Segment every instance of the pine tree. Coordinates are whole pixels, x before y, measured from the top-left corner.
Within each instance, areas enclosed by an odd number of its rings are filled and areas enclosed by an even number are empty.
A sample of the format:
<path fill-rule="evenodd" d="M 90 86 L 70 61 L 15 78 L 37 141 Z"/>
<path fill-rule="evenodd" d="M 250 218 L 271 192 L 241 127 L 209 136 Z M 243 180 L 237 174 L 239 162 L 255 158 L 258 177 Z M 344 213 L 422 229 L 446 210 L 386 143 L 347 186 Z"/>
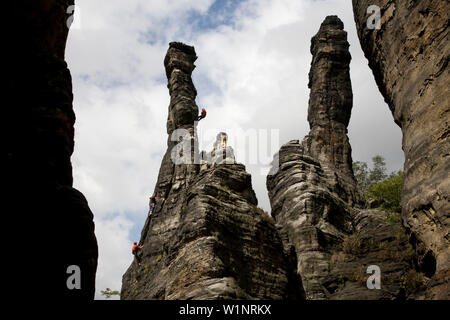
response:
<path fill-rule="evenodd" d="M 370 185 L 380 182 L 387 178 L 386 169 L 386 165 L 384 157 L 380 156 L 381 155 L 377 155 L 372 158 L 373 166 L 373 167 L 370 171 L 369 175 L 369 179 Z"/>

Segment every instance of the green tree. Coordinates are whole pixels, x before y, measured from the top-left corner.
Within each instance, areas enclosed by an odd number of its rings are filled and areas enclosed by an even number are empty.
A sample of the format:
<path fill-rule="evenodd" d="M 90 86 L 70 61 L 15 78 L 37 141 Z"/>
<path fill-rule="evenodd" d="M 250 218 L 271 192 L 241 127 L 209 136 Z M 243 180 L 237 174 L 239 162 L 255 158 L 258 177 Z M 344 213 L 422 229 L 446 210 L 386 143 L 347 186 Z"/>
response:
<path fill-rule="evenodd" d="M 387 174 L 385 159 L 381 155 L 377 155 L 372 158 L 372 168 L 369 169 L 367 163 L 360 161 L 353 162 L 353 169 L 355 178 L 366 199 L 379 201 L 383 210 L 397 213 L 401 212 L 400 202 L 401 198 L 402 178 L 402 171 L 394 172 Z"/>
<path fill-rule="evenodd" d="M 115 290 L 113 292 L 110 288 L 106 288 L 106 290 L 101 290 L 101 294 L 107 298 L 108 299 L 112 297 L 110 296 L 116 295 L 120 295 L 119 291 Z"/>
<path fill-rule="evenodd" d="M 382 202 L 381 208 L 387 211 L 394 212 L 401 212 L 401 206 L 400 204 L 401 200 L 402 178 L 402 171 L 398 171 L 397 174 L 390 177 L 382 181 L 372 184 L 368 189 L 365 195 L 367 199 L 373 199 Z"/>
<path fill-rule="evenodd" d="M 377 155 L 372 158 L 373 167 L 370 171 L 369 176 L 369 180 L 371 185 L 382 181 L 387 178 L 386 169 L 386 165 L 384 157 L 381 156 L 381 155 Z"/>
<path fill-rule="evenodd" d="M 369 187 L 370 186 L 368 166 L 366 162 L 359 161 L 355 161 L 354 163 L 353 161 L 353 170 L 355 178 L 356 179 L 361 190 L 365 193 Z"/>
<path fill-rule="evenodd" d="M 381 155 L 377 155 L 372 158 L 372 167 L 370 170 L 366 162 L 358 161 L 353 162 L 353 170 L 355 178 L 357 181 L 359 186 L 364 193 L 366 193 L 370 186 L 384 180 L 389 176 L 385 173 L 387 172 L 385 160 Z M 389 177 L 397 174 L 394 171 Z"/>

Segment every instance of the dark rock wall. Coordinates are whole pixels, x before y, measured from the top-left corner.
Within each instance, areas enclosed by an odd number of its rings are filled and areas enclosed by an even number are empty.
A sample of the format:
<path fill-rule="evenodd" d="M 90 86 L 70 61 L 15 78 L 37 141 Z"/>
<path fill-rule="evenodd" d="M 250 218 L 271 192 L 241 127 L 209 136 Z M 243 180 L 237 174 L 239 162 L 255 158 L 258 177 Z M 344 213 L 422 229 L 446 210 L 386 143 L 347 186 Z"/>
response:
<path fill-rule="evenodd" d="M 10 29 L 6 33 L 8 47 L 5 51 L 6 85 L 5 125 L 8 136 L 6 143 L 6 183 L 8 190 L 7 200 L 11 210 L 8 215 L 9 225 L 20 230 L 20 235 L 11 241 L 11 255 L 14 259 L 14 287 L 22 291 L 28 289 L 35 291 L 37 299 L 58 298 L 73 298 L 92 299 L 95 291 L 95 276 L 97 264 L 97 244 L 94 232 L 93 215 L 84 196 L 72 187 L 72 168 L 70 158 L 74 148 L 74 128 L 75 116 L 72 105 L 72 85 L 70 72 L 64 59 L 65 46 L 68 33 L 67 20 L 69 16 L 67 9 L 74 1 L 41 0 L 37 1 L 22 1 L 7 5 L 7 25 Z M 69 276 L 67 269 L 72 264 L 81 268 L 81 289 L 68 290 L 66 281 Z M 30 278 L 20 275 L 31 273 Z M 20 280 L 27 282 L 22 287 Z"/>
<path fill-rule="evenodd" d="M 234 163 L 228 164 L 207 164 L 203 160 L 193 164 L 174 164 L 171 158 L 172 151 L 178 141 L 172 141 L 171 135 L 175 129 L 187 129 L 192 148 L 196 142 L 194 128 L 194 122 L 199 112 L 195 103 L 196 91 L 191 78 L 196 56 L 194 48 L 180 43 L 171 43 L 164 61 L 169 84 L 170 100 L 167 128 L 169 136 L 168 149 L 163 159 L 156 187 L 157 197 L 156 210 L 147 219 L 139 242 L 144 245 L 141 254 L 133 262 L 123 277 L 121 299 L 269 299 L 302 298 L 300 280 L 293 270 L 290 256 L 284 254 L 280 238 L 270 217 L 265 217 L 257 207 L 257 200 L 251 185 L 251 178 L 243 165 Z M 198 150 L 189 148 L 187 158 L 200 160 Z"/>
<path fill-rule="evenodd" d="M 402 198 L 402 217 L 405 225 L 412 232 L 412 239 L 416 246 L 420 267 L 424 273 L 431 277 L 437 271 L 437 278 L 447 278 L 447 287 L 442 290 L 436 289 L 436 297 L 449 296 L 448 277 L 450 262 L 450 244 L 449 240 L 450 220 L 450 181 L 449 177 L 450 167 L 449 121 L 450 117 L 449 72 L 448 64 L 450 51 L 449 28 L 450 2 L 438 0 L 418 1 L 396 0 L 379 0 L 373 1 L 353 0 L 354 16 L 361 45 L 379 88 L 391 110 L 395 121 L 401 128 L 403 135 L 402 145 L 405 157 Z M 378 5 L 381 10 L 381 29 L 368 29 L 366 23 L 369 16 L 366 12 L 368 5 Z"/>

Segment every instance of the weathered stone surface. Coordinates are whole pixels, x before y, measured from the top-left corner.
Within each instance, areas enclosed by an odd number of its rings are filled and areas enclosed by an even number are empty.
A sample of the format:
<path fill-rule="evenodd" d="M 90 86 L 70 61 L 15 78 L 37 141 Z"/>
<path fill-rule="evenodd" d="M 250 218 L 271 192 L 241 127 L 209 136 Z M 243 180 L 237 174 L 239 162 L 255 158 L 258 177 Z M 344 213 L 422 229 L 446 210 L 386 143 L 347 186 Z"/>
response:
<path fill-rule="evenodd" d="M 375 210 L 364 210 L 365 204 L 352 172 L 351 150 L 346 133 L 352 106 L 352 94 L 348 68 L 350 59 L 343 23 L 335 16 L 329 16 L 323 22 L 317 35 L 313 37 L 311 49 L 313 56 L 310 74 L 310 85 L 311 90 L 308 114 L 311 131 L 301 144 L 296 139 L 282 146 L 274 162 L 279 167 L 273 167 L 267 178 L 267 185 L 273 216 L 280 231 L 285 251 L 294 251 L 298 261 L 297 272 L 301 277 L 307 299 L 388 299 L 405 298 L 411 294 L 405 290 L 404 279 L 413 266 L 414 252 L 400 223 L 390 220 L 387 213 Z M 377 265 L 382 269 L 383 285 L 381 290 L 369 290 L 366 285 L 367 277 L 366 270 L 369 265 Z"/>
<path fill-rule="evenodd" d="M 308 86 L 311 90 L 308 111 L 308 119 L 311 131 L 304 139 L 302 143 L 306 153 L 322 162 L 327 162 L 346 174 L 350 177 L 353 177 L 351 150 L 347 135 L 347 128 L 350 118 L 352 106 L 352 90 L 349 71 L 351 56 L 348 49 L 347 32 L 343 30 L 343 22 L 336 16 L 328 16 L 321 25 L 319 31 L 311 40 L 311 52 L 313 57 L 309 74 L 309 82 Z"/>
<path fill-rule="evenodd" d="M 450 269 L 450 242 L 449 238 L 450 222 L 450 181 L 449 177 L 450 167 L 449 121 L 450 101 L 448 86 L 450 80 L 448 63 L 450 54 L 449 27 L 450 2 L 437 0 L 421 1 L 391 0 L 353 0 L 354 15 L 361 46 L 372 70 L 379 89 L 392 112 L 395 121 L 401 128 L 403 135 L 402 145 L 405 157 L 402 199 L 402 216 L 405 226 L 410 229 L 418 254 L 422 256 L 421 270 L 431 276 L 436 271 L 441 279 Z M 369 29 L 366 24 L 369 16 L 366 12 L 368 5 L 377 5 L 381 10 L 381 18 L 380 29 Z"/>
<path fill-rule="evenodd" d="M 168 85 L 170 97 L 169 114 L 167 124 L 167 131 L 169 135 L 176 129 L 183 128 L 191 128 L 198 115 L 198 108 L 195 102 L 197 92 L 192 82 L 191 74 L 195 67 L 194 63 L 197 58 L 194 48 L 178 42 L 172 42 L 166 55 L 164 63 L 168 80 Z"/>
<path fill-rule="evenodd" d="M 420 285 L 413 283 L 418 288 L 409 289 L 407 277 L 408 271 L 416 274 L 413 268 L 415 256 L 414 251 L 408 240 L 405 230 L 399 221 L 391 221 L 389 213 L 377 210 L 358 210 L 352 218 L 353 234 L 345 236 L 341 249 L 332 252 L 330 257 L 329 274 L 321 284 L 326 288 L 329 299 L 348 300 L 356 300 L 367 299 L 371 300 L 386 299 L 404 299 L 409 298 L 421 289 Z M 380 270 L 380 289 L 369 290 L 367 286 L 367 280 L 371 274 L 366 273 L 368 266 L 378 266 Z"/>
<path fill-rule="evenodd" d="M 75 116 L 72 106 L 72 89 L 71 76 L 63 57 L 68 33 L 66 9 L 74 2 L 69 0 L 15 1 L 7 11 L 7 26 L 12 29 L 6 33 L 8 47 L 5 68 L 6 89 L 5 124 L 8 137 L 6 144 L 6 178 L 8 207 L 14 210 L 8 215 L 8 225 L 19 229 L 21 235 L 11 243 L 12 251 L 10 257 L 14 263 L 14 282 L 11 287 L 23 292 L 24 288 L 33 288 L 38 294 L 33 298 L 42 299 L 80 298 L 89 300 L 94 297 L 97 260 L 97 244 L 94 232 L 93 216 L 83 195 L 72 187 L 72 168 L 70 159 L 74 146 L 74 128 Z M 71 265 L 79 265 L 81 273 L 81 289 L 69 290 L 66 283 L 69 276 L 66 269 Z"/>
<path fill-rule="evenodd" d="M 445 300 L 450 300 L 450 270 L 446 270 L 444 271 L 436 272 L 431 279 L 427 282 L 425 291 L 425 295 L 422 299 Z"/>
<path fill-rule="evenodd" d="M 400 221 L 389 221 L 389 214 L 381 211 L 361 209 L 362 205 L 359 192 L 351 180 L 331 166 L 325 165 L 308 156 L 303 155 L 301 146 L 298 141 L 292 141 L 282 146 L 278 155 L 280 166 L 276 174 L 268 176 L 267 183 L 272 209 L 272 214 L 281 233 L 285 251 L 294 250 L 298 259 L 297 272 L 301 277 L 307 299 L 402 299 L 414 293 L 407 293 L 404 286 L 404 278 L 413 267 L 415 255 Z M 368 276 L 365 271 L 369 265 L 378 265 L 382 271 L 382 290 L 368 290 L 366 284 Z"/>
<path fill-rule="evenodd" d="M 251 185 L 251 178 L 242 164 L 235 163 L 232 149 L 222 143 L 223 132 L 219 135 L 213 151 L 201 160 L 195 142 L 194 124 L 198 111 L 195 101 L 196 92 L 191 79 L 191 75 L 196 57 L 194 48 L 180 43 L 171 43 L 165 59 L 166 70 L 171 98 L 167 126 L 169 135 L 168 150 L 163 159 L 156 187 L 157 203 L 154 213 L 148 218 L 143 229 L 140 242 L 143 246 L 141 253 L 124 275 L 121 295 L 121 299 L 269 299 L 302 298 L 300 280 L 293 270 L 290 256 L 284 254 L 282 244 L 274 224 L 270 217 L 265 217 L 257 206 L 257 200 Z M 189 143 L 187 148 L 177 150 L 191 160 L 198 160 L 198 164 L 174 163 L 171 158 L 176 142 L 171 139 L 172 133 L 179 134 L 175 129 L 185 129 L 188 135 L 181 134 Z M 228 150 L 230 165 L 219 160 L 221 154 Z M 206 164 L 207 159 L 215 161 Z"/>
<path fill-rule="evenodd" d="M 312 299 L 323 299 L 327 297 L 326 291 L 321 284 L 322 279 L 328 274 L 328 265 L 330 250 L 341 242 L 345 235 L 352 232 L 351 213 L 353 205 L 362 204 L 361 197 L 353 176 L 351 154 L 351 148 L 346 135 L 352 107 L 352 94 L 349 73 L 350 54 L 348 50 L 347 34 L 343 29 L 343 22 L 336 16 L 328 16 L 321 25 L 319 31 L 311 40 L 311 51 L 313 55 L 308 85 L 311 89 L 308 111 L 308 118 L 311 130 L 301 143 L 295 140 L 283 145 L 276 157 L 280 168 L 273 168 L 267 179 L 267 185 L 272 208 L 272 214 L 287 240 L 285 247 L 293 246 L 297 255 L 298 271 L 302 278 L 307 298 Z"/>
<path fill-rule="evenodd" d="M 332 167 L 324 165 L 312 158 L 303 154 L 303 150 L 297 139 L 282 146 L 277 156 L 279 165 L 278 171 L 274 175 L 270 173 L 267 179 L 267 186 L 272 209 L 272 214 L 283 235 L 285 251 L 295 250 L 298 262 L 297 269 L 302 278 L 303 285 L 308 299 L 324 299 L 328 296 L 321 283 L 328 272 L 331 252 L 339 247 L 345 236 L 353 231 L 352 222 L 352 207 L 359 202 L 359 194 L 352 180 Z"/>
<path fill-rule="evenodd" d="M 123 278 L 121 299 L 281 299 L 289 297 L 288 274 L 286 259 L 282 251 L 281 241 L 271 220 L 261 215 L 256 209 L 256 198 L 251 188 L 251 179 L 242 165 L 219 165 L 209 170 L 202 171 L 184 193 L 184 197 L 168 210 L 157 212 L 150 218 L 145 238 L 141 240 L 144 245 L 140 265 L 135 260 Z"/>

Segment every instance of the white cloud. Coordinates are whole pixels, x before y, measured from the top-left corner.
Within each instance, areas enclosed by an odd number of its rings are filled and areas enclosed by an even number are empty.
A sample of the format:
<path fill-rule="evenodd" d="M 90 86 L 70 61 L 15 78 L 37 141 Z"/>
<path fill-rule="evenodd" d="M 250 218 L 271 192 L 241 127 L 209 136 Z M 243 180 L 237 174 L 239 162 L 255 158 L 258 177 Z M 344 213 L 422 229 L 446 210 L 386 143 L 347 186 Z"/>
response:
<path fill-rule="evenodd" d="M 104 299 L 105 297 L 101 295 L 101 290 L 108 288 L 112 290 L 120 290 L 122 279 L 121 275 L 118 271 L 123 273 L 131 263 L 133 258 L 131 254 L 131 245 L 129 241 L 129 233 L 132 226 L 133 222 L 123 217 L 119 216 L 112 219 L 99 219 L 95 218 L 96 230 L 96 235 L 99 247 L 99 255 L 97 272 L 96 277 L 96 299 Z M 113 299 L 119 297 L 117 296 L 112 296 Z"/>
<path fill-rule="evenodd" d="M 307 86 L 311 57 L 309 50 L 311 37 L 315 34 L 326 15 L 336 14 L 344 21 L 352 56 L 351 70 L 354 98 L 354 106 L 349 128 L 349 134 L 355 160 L 369 161 L 374 154 L 385 155 L 390 171 L 399 168 L 403 162 L 400 131 L 394 123 L 392 117 L 379 92 L 358 41 L 350 1 L 334 0 L 285 0 L 281 1 L 249 0 L 240 2 L 229 20 L 224 18 L 224 12 L 211 13 L 212 0 L 191 1 L 141 0 L 124 1 L 116 0 L 78 0 L 80 28 L 70 31 L 66 57 L 73 76 L 74 96 L 74 108 L 77 116 L 75 153 L 72 158 L 74 169 L 74 184 L 85 194 L 96 217 L 96 227 L 100 249 L 98 289 L 119 289 L 122 275 L 131 260 L 128 246 L 139 234 L 130 234 L 133 226 L 142 225 L 147 213 L 148 197 L 153 191 L 167 139 L 165 124 L 169 99 L 163 63 L 164 56 L 170 41 L 181 41 L 194 46 L 199 57 L 192 77 L 199 93 L 197 104 L 208 109 L 208 117 L 199 124 L 201 130 L 212 134 L 201 147 L 209 149 L 217 132 L 225 130 L 232 137 L 238 130 L 257 129 L 280 129 L 280 145 L 292 139 L 301 139 L 310 130 L 306 119 L 309 94 Z M 261 166 L 247 165 L 261 206 L 270 209 L 265 184 L 265 175 L 260 174 Z M 247 150 L 236 147 L 237 160 L 244 161 Z M 207 19 L 211 25 L 200 28 L 193 19 Z M 117 245 L 120 250 L 112 250 L 111 242 Z M 213 25 L 216 21 L 229 21 L 225 24 Z"/>

